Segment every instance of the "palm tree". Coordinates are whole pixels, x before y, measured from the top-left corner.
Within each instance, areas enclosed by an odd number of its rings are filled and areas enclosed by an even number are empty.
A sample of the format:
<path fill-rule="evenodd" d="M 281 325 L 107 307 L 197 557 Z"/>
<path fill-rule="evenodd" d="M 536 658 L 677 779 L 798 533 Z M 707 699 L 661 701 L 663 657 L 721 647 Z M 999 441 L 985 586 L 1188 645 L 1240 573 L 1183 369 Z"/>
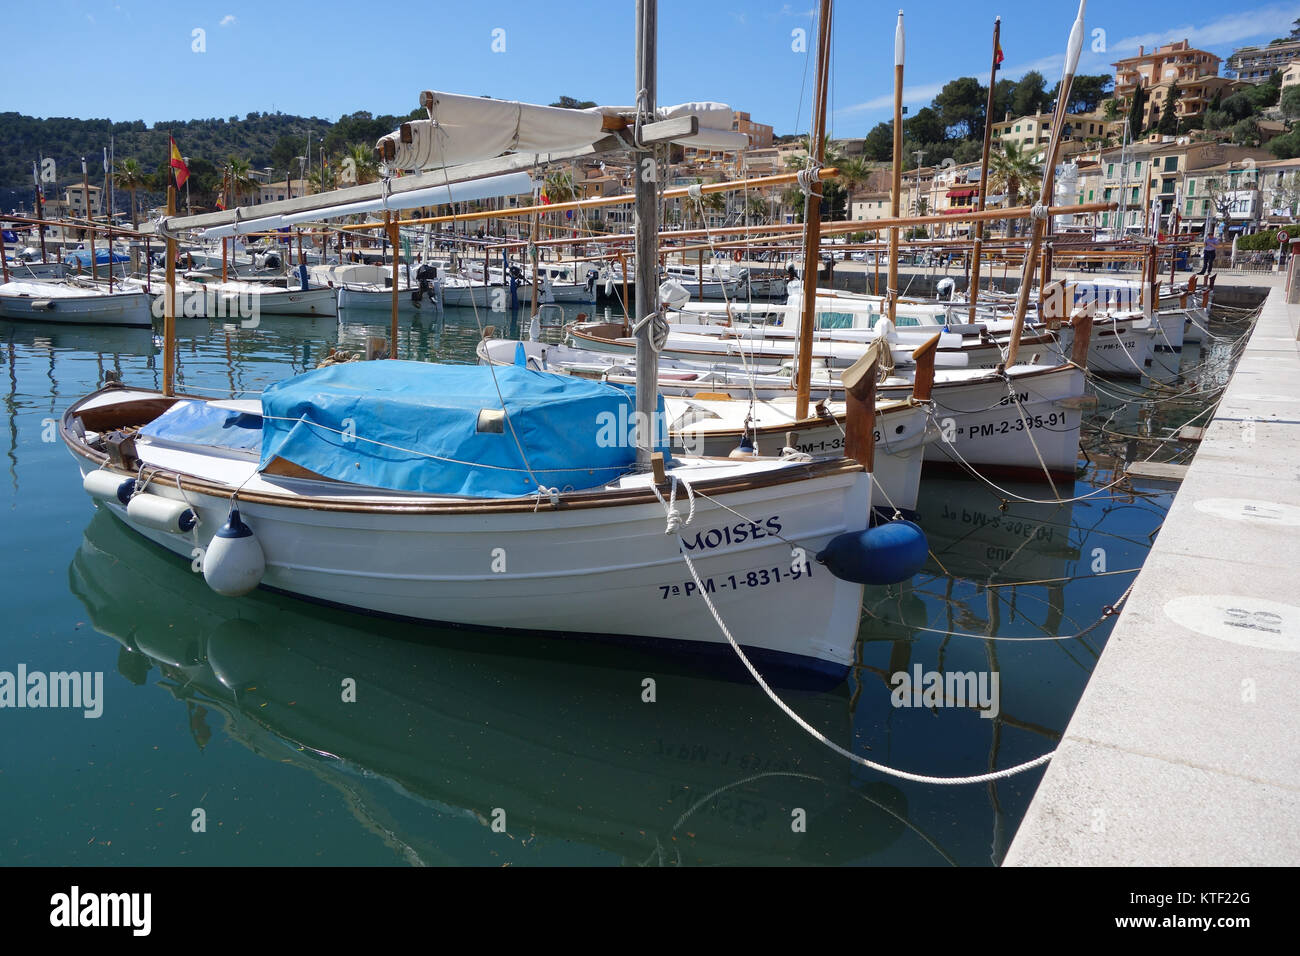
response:
<path fill-rule="evenodd" d="M 991 154 L 988 175 L 990 190 L 1006 193 L 1006 206 L 1017 206 L 1022 195 L 1033 195 L 1040 189 L 1041 171 L 1037 156 L 1031 154 L 1017 143 L 1009 141 L 1003 143 Z M 1016 225 L 1013 221 L 1009 226 L 1009 234 L 1014 234 Z"/>
<path fill-rule="evenodd" d="M 782 210 L 789 209 L 794 212 L 795 222 L 802 222 L 805 205 L 805 197 L 800 186 L 792 183 L 786 186 L 781 192 L 780 196 Z"/>
<path fill-rule="evenodd" d="M 308 177 L 308 182 L 315 192 L 319 193 L 333 190 L 337 184 L 337 177 L 333 166 L 315 166 Z"/>
<path fill-rule="evenodd" d="M 373 148 L 361 143 L 356 143 L 348 146 L 344 156 L 344 161 L 350 165 L 355 173 L 355 184 L 360 185 L 377 181 L 379 177 L 378 163 Z"/>
<path fill-rule="evenodd" d="M 546 176 L 544 182 L 544 192 L 549 203 L 569 202 L 577 198 L 578 190 L 569 169 L 557 169 Z"/>
<path fill-rule="evenodd" d="M 147 184 L 147 176 L 135 158 L 127 158 L 118 162 L 117 168 L 114 172 L 114 183 L 116 188 L 128 191 L 130 195 L 131 227 L 135 229 L 136 221 L 136 194 L 139 189 L 146 188 Z"/>
<path fill-rule="evenodd" d="M 707 227 L 707 213 L 724 213 L 727 207 L 725 196 L 720 192 L 703 193 L 700 198 L 701 216 L 701 225 Z M 697 178 L 695 184 L 702 184 L 703 179 Z"/>
<path fill-rule="evenodd" d="M 252 175 L 252 169 L 250 161 L 234 157 L 230 157 L 228 161 L 229 171 L 229 182 L 235 205 L 239 205 L 241 196 L 246 194 L 250 196 L 259 188 L 260 184 Z"/>
<path fill-rule="evenodd" d="M 862 185 L 868 181 L 872 171 L 869 163 L 864 157 L 846 157 L 837 154 L 833 163 L 828 154 L 828 165 L 833 165 L 839 172 L 838 180 L 844 187 L 847 193 L 847 199 L 850 215 L 855 192 Z"/>

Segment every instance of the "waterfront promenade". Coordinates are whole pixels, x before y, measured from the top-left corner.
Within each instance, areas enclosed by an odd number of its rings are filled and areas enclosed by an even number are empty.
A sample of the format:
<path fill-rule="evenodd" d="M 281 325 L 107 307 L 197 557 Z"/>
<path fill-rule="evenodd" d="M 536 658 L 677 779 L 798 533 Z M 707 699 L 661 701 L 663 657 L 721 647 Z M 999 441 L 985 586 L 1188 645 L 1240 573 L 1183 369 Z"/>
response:
<path fill-rule="evenodd" d="M 1280 276 L 1251 278 L 1273 286 L 1235 372 L 1006 858 L 1006 865 L 1300 865 L 1300 495 L 1300 305 L 1288 305 Z"/>

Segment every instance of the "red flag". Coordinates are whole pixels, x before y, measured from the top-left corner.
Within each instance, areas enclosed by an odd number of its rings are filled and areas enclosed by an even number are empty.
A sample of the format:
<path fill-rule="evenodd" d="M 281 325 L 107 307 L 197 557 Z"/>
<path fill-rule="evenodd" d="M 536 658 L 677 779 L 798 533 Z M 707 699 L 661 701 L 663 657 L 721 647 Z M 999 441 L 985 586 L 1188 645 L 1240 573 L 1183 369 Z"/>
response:
<path fill-rule="evenodd" d="M 1003 51 L 1000 44 L 1000 40 L 998 40 L 996 45 L 994 62 L 995 67 L 1000 66 L 1003 61 L 1004 57 Z"/>
<path fill-rule="evenodd" d="M 178 190 L 183 186 L 189 176 L 189 170 L 173 138 L 169 136 L 170 150 L 170 165 L 174 172 L 175 183 Z"/>

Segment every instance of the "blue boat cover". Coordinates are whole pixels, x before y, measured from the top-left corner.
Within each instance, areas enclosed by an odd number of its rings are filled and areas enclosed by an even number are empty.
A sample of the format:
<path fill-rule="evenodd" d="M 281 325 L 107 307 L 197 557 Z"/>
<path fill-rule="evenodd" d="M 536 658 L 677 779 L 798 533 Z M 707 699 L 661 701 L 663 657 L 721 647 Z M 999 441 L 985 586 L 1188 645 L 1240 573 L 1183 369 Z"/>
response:
<path fill-rule="evenodd" d="M 600 486 L 628 471 L 635 462 L 635 449 L 628 439 L 636 405 L 629 393 L 602 383 L 513 366 L 442 365 L 407 361 L 367 361 L 341 364 L 314 370 L 272 385 L 262 395 L 264 421 L 261 468 L 278 457 L 323 476 L 348 483 L 414 493 L 491 498 L 526 496 L 536 492 L 538 483 L 549 488 L 580 490 Z M 501 409 L 503 398 L 509 420 L 491 414 Z M 666 451 L 666 433 L 658 445 Z"/>
<path fill-rule="evenodd" d="M 91 263 L 91 256 L 89 250 L 77 250 L 66 255 L 64 261 L 65 265 L 75 265 L 79 264 L 84 268 L 89 268 Z M 95 254 L 95 263 L 99 265 L 108 265 L 110 261 L 110 253 L 108 249 L 96 249 Z M 112 253 L 111 258 L 113 263 L 128 262 L 129 258 L 121 253 Z"/>
<path fill-rule="evenodd" d="M 262 420 L 258 415 L 215 407 L 201 401 L 180 401 L 156 419 L 140 429 L 140 434 L 161 441 L 205 447 L 217 447 L 256 453 L 262 440 Z"/>

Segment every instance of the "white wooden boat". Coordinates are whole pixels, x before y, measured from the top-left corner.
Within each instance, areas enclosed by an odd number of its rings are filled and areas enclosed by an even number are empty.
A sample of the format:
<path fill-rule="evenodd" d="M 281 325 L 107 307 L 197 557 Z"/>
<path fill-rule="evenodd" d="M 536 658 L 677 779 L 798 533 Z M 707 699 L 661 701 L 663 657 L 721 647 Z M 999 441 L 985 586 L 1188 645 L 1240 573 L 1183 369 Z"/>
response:
<path fill-rule="evenodd" d="M 1033 480 L 1072 478 L 1076 473 L 1085 374 L 1073 362 L 1055 365 L 1014 365 L 1001 372 L 994 370 L 936 368 L 930 395 L 933 411 L 929 424 L 934 431 L 925 445 L 925 460 L 936 466 L 960 467 L 963 459 L 984 473 Z M 703 402 L 722 394 L 732 399 L 733 418 L 753 400 L 764 405 L 793 399 L 792 370 L 754 368 L 749 380 L 740 368 L 721 369 L 667 361 L 661 363 L 659 385 L 662 394 Z M 634 369 L 603 355 L 560 345 L 489 338 L 478 345 L 479 360 L 504 365 L 524 362 L 528 367 L 627 385 L 634 383 Z M 799 426 L 793 448 L 812 455 L 832 454 L 843 448 L 843 387 L 834 371 L 825 369 L 812 380 L 812 398 L 829 398 L 834 420 Z M 876 387 L 881 401 L 907 402 L 913 397 L 914 370 L 901 365 Z M 727 436 L 708 446 L 712 452 L 727 454 L 739 443 L 742 419 Z M 771 444 L 791 427 L 779 425 L 766 436 Z M 886 430 L 878 430 L 882 442 L 887 438 Z"/>
<path fill-rule="evenodd" d="M 687 453 L 715 457 L 731 457 L 746 438 L 753 442 L 754 455 L 780 454 L 791 439 L 793 451 L 815 457 L 842 457 L 845 443 L 845 411 L 844 402 L 822 403 L 809 420 L 796 418 L 794 397 L 745 401 L 690 397 L 665 398 L 672 446 Z M 908 399 L 877 401 L 871 506 L 880 509 L 916 510 L 924 448 L 938 434 L 927 428 L 930 419 L 926 408 Z"/>
<path fill-rule="evenodd" d="M 32 282 L 15 280 L 0 285 L 0 317 L 33 321 L 67 324 L 89 324 L 123 326 L 148 326 L 152 324 L 151 297 L 139 291 L 116 291 L 109 293 L 106 288 L 88 288 L 61 282 Z"/>
<path fill-rule="evenodd" d="M 155 421 L 183 399 L 137 389 L 107 388 L 76 403 L 62 417 L 62 434 L 84 477 L 101 490 L 133 480 L 143 464 L 150 482 L 124 505 L 115 491 L 97 499 L 140 534 L 184 557 L 211 549 L 237 491 L 241 518 L 254 532 L 265 562 L 263 586 L 367 612 L 471 626 L 657 639 L 682 650 L 729 650 L 715 624 L 702 608 L 673 536 L 665 534 L 665 508 L 655 495 L 652 474 L 630 474 L 591 490 L 487 500 L 453 496 L 399 493 L 311 476 L 300 468 L 260 469 L 258 454 L 216 445 L 136 438 L 133 456 L 110 463 L 110 450 L 122 432 Z M 747 648 L 769 663 L 843 674 L 851 663 L 862 586 L 840 580 L 815 563 L 792 570 L 792 544 L 814 555 L 838 534 L 866 525 L 871 480 L 858 464 L 845 458 L 805 463 L 692 459 L 669 470 L 696 491 L 694 521 L 683 531 L 688 549 L 720 612 Z M 200 520 L 191 530 L 161 530 L 153 516 L 190 509 Z M 257 415 L 258 404 L 201 403 L 208 409 Z"/>
<path fill-rule="evenodd" d="M 679 326 L 671 328 L 660 354 L 668 358 L 694 362 L 728 362 L 738 366 L 779 364 L 794 361 L 799 344 L 793 336 L 767 337 L 760 329 L 707 326 Z M 980 336 L 978 327 L 944 334 L 936 358 L 937 367 L 995 368 L 1005 362 L 1006 337 Z M 569 325 L 566 331 L 574 346 L 628 357 L 636 344 L 619 323 L 586 322 Z M 867 343 L 875 339 L 879 330 L 870 330 L 854 342 L 815 334 L 812 355 L 835 369 L 848 368 L 863 355 Z M 1022 336 L 1020 356 L 1026 364 L 1060 364 L 1064 350 L 1054 335 L 1047 333 Z M 930 336 L 920 332 L 887 332 L 896 364 L 906 364 L 911 352 Z"/>

